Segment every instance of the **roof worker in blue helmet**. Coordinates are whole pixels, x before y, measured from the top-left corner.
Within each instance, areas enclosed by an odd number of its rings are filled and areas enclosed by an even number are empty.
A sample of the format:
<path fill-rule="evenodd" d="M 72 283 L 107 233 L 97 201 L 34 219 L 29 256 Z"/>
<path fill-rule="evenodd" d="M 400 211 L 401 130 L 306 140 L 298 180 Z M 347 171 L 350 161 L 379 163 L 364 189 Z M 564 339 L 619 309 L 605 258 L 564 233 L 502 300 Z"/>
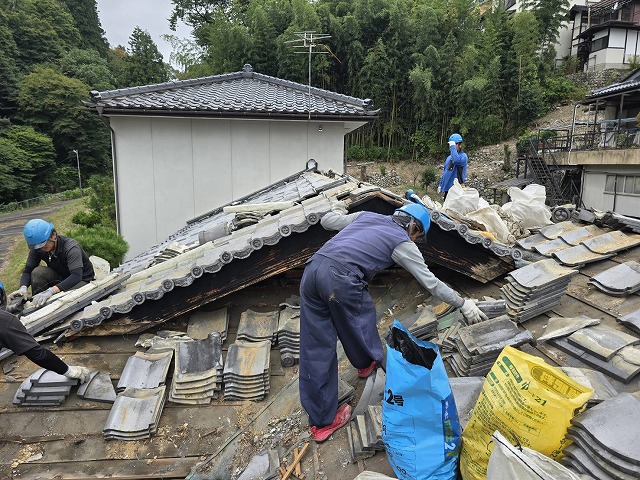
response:
<path fill-rule="evenodd" d="M 323 216 L 321 223 L 325 229 L 340 231 L 319 249 L 306 264 L 300 287 L 301 303 L 299 385 L 301 402 L 309 417 L 311 435 L 318 443 L 326 440 L 330 435 L 349 421 L 351 409 L 347 403 L 338 408 L 338 370 L 336 343 L 339 338 L 350 362 L 358 371 L 358 377 L 367 378 L 383 360 L 382 342 L 377 329 L 375 304 L 368 292 L 368 283 L 379 271 L 397 264 L 409 271 L 423 287 L 436 297 L 447 303 L 459 308 L 470 323 L 476 323 L 486 317 L 471 299 L 464 299 L 430 272 L 415 242 L 418 237 L 425 236 L 430 226 L 430 214 L 424 206 L 414 203 L 402 206 L 389 216 L 365 211 L 349 214 L 344 203 L 334 201 L 330 212 Z"/>
<path fill-rule="evenodd" d="M 462 145 L 463 139 L 460 134 L 454 133 L 449 138 L 448 142 L 450 153 L 446 159 L 444 164 L 443 173 L 438 186 L 438 193 L 443 193 L 445 200 L 449 190 L 454 183 L 456 177 L 461 185 L 466 182 L 467 175 L 468 157 L 466 153 L 462 151 Z"/>
<path fill-rule="evenodd" d="M 18 297 L 28 298 L 28 289 L 30 285 L 33 295 L 32 302 L 36 308 L 45 304 L 50 297 L 57 293 L 81 287 L 94 279 L 94 271 L 93 266 L 87 255 L 77 241 L 57 234 L 53 224 L 41 219 L 30 219 L 23 228 L 24 237 L 29 247 L 29 252 L 23 272 L 20 279 L 20 288 L 9 295 L 7 299 L 9 304 Z M 40 264 L 44 261 L 45 265 Z"/>

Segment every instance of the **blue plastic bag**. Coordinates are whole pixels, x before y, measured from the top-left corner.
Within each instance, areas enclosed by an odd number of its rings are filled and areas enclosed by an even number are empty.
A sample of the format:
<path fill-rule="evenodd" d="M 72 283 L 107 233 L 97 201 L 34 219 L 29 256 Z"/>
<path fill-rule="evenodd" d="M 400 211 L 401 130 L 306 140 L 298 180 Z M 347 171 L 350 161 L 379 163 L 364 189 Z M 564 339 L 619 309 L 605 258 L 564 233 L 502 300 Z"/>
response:
<path fill-rule="evenodd" d="M 455 480 L 461 444 L 461 431 L 454 399 L 442 359 L 436 345 L 416 339 L 396 320 L 392 328 L 387 349 L 385 394 L 382 411 L 382 435 L 388 459 L 399 479 L 408 480 Z"/>

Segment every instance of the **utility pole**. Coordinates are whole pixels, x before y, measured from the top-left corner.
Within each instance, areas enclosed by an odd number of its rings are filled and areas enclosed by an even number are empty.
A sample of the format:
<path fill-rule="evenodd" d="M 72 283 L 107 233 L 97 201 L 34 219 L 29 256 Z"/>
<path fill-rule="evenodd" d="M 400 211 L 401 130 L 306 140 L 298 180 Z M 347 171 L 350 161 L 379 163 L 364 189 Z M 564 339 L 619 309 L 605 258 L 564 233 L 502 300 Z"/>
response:
<path fill-rule="evenodd" d="M 73 152 L 75 153 L 77 162 L 78 177 L 79 181 L 79 187 L 81 192 L 81 196 L 83 193 L 82 189 L 81 176 L 80 166 L 79 159 L 79 155 L 78 150 L 74 149 Z"/>

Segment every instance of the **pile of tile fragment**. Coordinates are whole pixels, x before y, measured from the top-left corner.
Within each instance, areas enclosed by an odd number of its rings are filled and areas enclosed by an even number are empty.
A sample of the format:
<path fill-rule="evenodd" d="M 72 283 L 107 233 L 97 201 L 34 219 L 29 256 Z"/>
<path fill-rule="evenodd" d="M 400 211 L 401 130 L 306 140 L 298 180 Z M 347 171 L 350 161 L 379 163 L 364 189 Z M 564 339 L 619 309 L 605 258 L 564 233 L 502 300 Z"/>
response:
<path fill-rule="evenodd" d="M 560 462 L 578 472 L 596 480 L 611 479 L 635 480 L 640 477 L 640 428 L 640 394 L 621 393 L 610 399 L 606 400 L 574 417 L 567 431 L 567 438 L 573 442 L 562 450 L 564 455 Z"/>
<path fill-rule="evenodd" d="M 71 391 L 71 387 L 77 385 L 78 381 L 56 373 L 52 371 L 41 368 L 29 376 L 19 387 L 13 399 L 13 404 L 19 406 L 58 406 L 62 404 Z"/>
<path fill-rule="evenodd" d="M 217 398 L 222 389 L 223 369 L 222 340 L 219 332 L 212 332 L 204 339 L 176 343 L 174 370 L 169 397 L 169 401 L 176 403 L 196 405 L 207 404 L 213 399 Z"/>
<path fill-rule="evenodd" d="M 382 439 L 382 405 L 386 375 L 382 369 L 378 369 L 367 378 L 365 386 L 360 396 L 358 403 L 352 412 L 351 419 L 348 425 L 347 430 L 351 459 L 352 463 L 373 456 L 378 451 L 384 450 L 384 445 Z"/>
<path fill-rule="evenodd" d="M 476 324 L 460 327 L 454 339 L 456 352 L 445 359 L 457 376 L 483 376 L 488 373 L 503 348 L 508 345 L 516 348 L 525 344 L 534 342 L 532 334 L 526 329 L 521 330 L 517 324 L 510 320 L 508 316 L 503 315 Z"/>
<path fill-rule="evenodd" d="M 525 266 L 513 271 L 505 277 L 506 281 L 505 285 L 501 287 L 501 294 L 507 304 L 507 313 L 512 320 L 521 323 L 556 307 L 565 293 L 573 275 L 578 274 L 577 270 L 562 266 L 552 259 L 545 259 Z"/>

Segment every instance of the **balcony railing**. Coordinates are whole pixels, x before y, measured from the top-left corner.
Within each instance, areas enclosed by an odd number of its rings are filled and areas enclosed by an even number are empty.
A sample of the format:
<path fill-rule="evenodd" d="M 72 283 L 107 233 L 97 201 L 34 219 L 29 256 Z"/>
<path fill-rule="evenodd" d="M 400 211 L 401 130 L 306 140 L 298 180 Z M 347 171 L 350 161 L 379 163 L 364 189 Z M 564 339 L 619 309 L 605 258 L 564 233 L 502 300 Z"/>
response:
<path fill-rule="evenodd" d="M 544 146 L 542 140 L 539 141 L 539 149 L 552 152 L 573 151 L 584 151 L 604 149 L 619 149 L 640 148 L 640 128 L 634 123 L 621 121 L 626 119 L 619 121 L 607 120 L 590 127 L 589 131 L 575 132 L 572 136 L 570 131 L 565 129 L 559 130 L 546 130 L 540 132 L 539 138 L 544 140 Z"/>

